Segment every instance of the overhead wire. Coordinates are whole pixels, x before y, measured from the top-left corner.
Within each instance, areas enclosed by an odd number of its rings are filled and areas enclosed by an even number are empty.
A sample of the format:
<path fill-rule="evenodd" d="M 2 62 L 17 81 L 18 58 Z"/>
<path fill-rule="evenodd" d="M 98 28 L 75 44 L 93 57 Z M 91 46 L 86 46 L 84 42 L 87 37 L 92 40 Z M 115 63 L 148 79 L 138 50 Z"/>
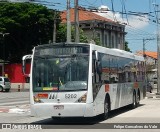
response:
<path fill-rule="evenodd" d="M 121 0 L 122 8 L 124 11 L 123 13 L 126 15 L 126 19 L 128 24 L 129 24 L 128 17 L 125 5 L 126 0 L 125 2 L 125 0 Z M 123 14 L 122 13 L 122 15 L 123 15 Z"/>
<path fill-rule="evenodd" d="M 126 21 L 127 19 L 127 26 L 126 24 L 127 30 L 131 31 L 127 34 L 131 34 L 134 37 L 133 35 L 134 33 L 143 37 L 148 36 L 146 37 L 150 36 L 154 36 L 154 34 L 151 34 L 143 30 L 141 30 L 135 27 L 133 27 L 129 24 L 128 15 L 133 15 L 141 17 L 144 17 L 144 14 L 140 12 L 139 11 L 136 15 L 136 12 L 130 12 L 128 11 L 127 13 L 126 6 L 126 0 L 121 0 L 122 10 L 121 12 L 115 11 L 114 2 L 114 0 L 111 0 L 112 10 L 109 10 L 113 12 L 113 18 L 116 22 L 117 21 L 116 14 L 115 16 L 116 12 L 117 12 L 121 14 L 123 19 L 124 19 L 124 14 L 125 16 Z M 83 6 L 87 7 L 92 6 L 96 7 L 97 0 L 95 0 L 92 2 L 91 2 L 87 0 L 81 0 L 81 1 L 80 5 Z M 149 3 L 148 22 L 149 24 L 156 25 L 152 20 L 154 19 L 154 16 L 151 17 L 152 13 L 151 14 L 152 10 L 150 4 L 156 1 L 152 0 L 149 0 L 150 5 Z M 60 4 L 62 5 L 56 5 L 57 9 L 58 7 L 65 8 L 66 8 L 66 5 L 64 4 Z M 140 21 L 146 21 L 146 22 L 148 21 L 140 18 L 135 18 Z M 101 4 L 103 4 L 104 6 L 103 0 L 101 0 Z M 106 15 L 111 17 L 111 16 L 106 13 Z M 73 5 L 73 2 L 70 3 Z M 136 39 L 136 35 L 135 38 L 133 39 Z M 139 34 L 144 34 L 142 35 Z"/>
<path fill-rule="evenodd" d="M 114 0 L 111 0 L 111 2 L 113 14 L 114 21 L 117 21 L 114 9 Z"/>
<path fill-rule="evenodd" d="M 122 19 L 123 21 L 124 10 L 123 12 L 124 6 L 123 8 L 124 5 L 122 1 L 123 0 L 120 0 L 122 7 Z"/>
<path fill-rule="evenodd" d="M 60 3 L 50 2 L 46 0 L 36 0 L 34 1 L 30 1 L 30 3 L 36 4 L 43 5 L 47 7 L 54 7 L 55 9 L 55 6 L 58 10 L 59 7 L 65 8 L 66 6 L 65 5 Z"/>
<path fill-rule="evenodd" d="M 123 21 L 124 20 L 124 16 L 123 16 L 125 13 L 125 18 L 127 21 L 127 26 L 126 24 L 127 30 L 131 31 L 128 34 L 128 36 L 132 36 L 132 38 L 125 38 L 129 40 L 130 39 L 138 41 L 136 40 L 142 40 L 144 38 L 150 38 L 150 37 L 154 38 L 156 34 L 147 32 L 147 31 L 140 29 L 137 28 L 132 26 L 129 24 L 128 15 L 133 15 L 138 16 L 140 17 L 134 18 L 140 21 L 148 23 L 154 25 L 156 25 L 154 21 L 152 20 L 154 17 L 151 13 L 151 7 L 149 7 L 149 11 L 148 13 L 138 12 L 130 12 L 132 11 L 128 12 L 130 11 L 127 12 L 125 2 L 126 2 L 125 0 L 121 0 L 122 10 L 123 11 L 119 12 L 122 16 Z M 116 12 L 114 8 L 114 2 L 115 1 L 111 0 L 112 6 L 112 10 L 109 10 L 113 12 L 113 18 L 115 18 L 115 12 Z M 111 17 L 110 15 L 106 13 L 107 16 Z M 151 0 L 148 2 L 151 3 Z M 138 34 L 138 39 L 137 37 Z M 148 19 L 147 17 L 148 15 Z M 153 0 L 152 1 L 153 3 Z"/>
<path fill-rule="evenodd" d="M 87 0 L 84 0 L 85 5 L 87 3 L 92 6 L 94 5 L 94 7 L 96 2 L 97 4 L 97 0 L 96 0 L 92 3 Z"/>

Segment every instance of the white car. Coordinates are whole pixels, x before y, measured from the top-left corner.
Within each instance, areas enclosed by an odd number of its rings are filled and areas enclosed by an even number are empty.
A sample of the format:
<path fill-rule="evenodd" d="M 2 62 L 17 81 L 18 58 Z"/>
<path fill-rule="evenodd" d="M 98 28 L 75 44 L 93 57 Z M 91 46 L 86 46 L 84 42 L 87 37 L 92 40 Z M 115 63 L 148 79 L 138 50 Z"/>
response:
<path fill-rule="evenodd" d="M 11 88 L 11 84 L 9 78 L 1 76 L 0 77 L 0 90 L 1 92 L 5 90 L 7 92 L 9 92 Z"/>

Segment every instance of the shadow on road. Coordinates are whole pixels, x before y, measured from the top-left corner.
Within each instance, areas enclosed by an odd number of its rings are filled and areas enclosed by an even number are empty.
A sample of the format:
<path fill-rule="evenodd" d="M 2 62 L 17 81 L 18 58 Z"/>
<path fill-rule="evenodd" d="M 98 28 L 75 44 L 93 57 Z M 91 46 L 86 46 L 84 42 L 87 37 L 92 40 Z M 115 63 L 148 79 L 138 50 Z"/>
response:
<path fill-rule="evenodd" d="M 112 118 L 116 116 L 124 113 L 129 111 L 134 110 L 131 105 L 127 105 L 129 106 L 125 106 L 121 108 L 111 111 L 109 115 L 109 118 Z M 143 106 L 145 105 L 143 104 L 139 104 L 139 106 L 137 108 Z M 135 108 L 135 109 L 136 109 L 136 108 Z"/>

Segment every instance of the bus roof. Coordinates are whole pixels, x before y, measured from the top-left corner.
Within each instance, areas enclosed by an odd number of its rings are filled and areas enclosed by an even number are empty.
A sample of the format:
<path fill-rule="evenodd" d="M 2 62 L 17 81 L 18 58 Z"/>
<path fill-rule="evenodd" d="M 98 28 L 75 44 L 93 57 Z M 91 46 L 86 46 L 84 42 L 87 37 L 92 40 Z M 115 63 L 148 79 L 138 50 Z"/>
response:
<path fill-rule="evenodd" d="M 118 49 L 112 48 L 108 48 L 100 46 L 94 44 L 90 44 L 92 48 L 103 53 L 106 53 L 114 56 L 118 56 L 127 58 L 134 59 L 140 61 L 144 61 L 144 57 L 133 54 L 133 53 Z"/>
<path fill-rule="evenodd" d="M 66 45 L 67 46 L 75 45 L 79 46 L 84 45 L 82 46 L 86 45 L 91 46 L 92 49 L 95 50 L 96 50 L 103 53 L 110 54 L 110 55 L 123 57 L 137 60 L 142 61 L 144 61 L 144 58 L 141 56 L 136 55 L 130 52 L 124 51 L 124 50 L 108 48 L 100 46 L 90 43 L 79 43 L 71 42 L 69 43 L 56 43 L 40 45 L 39 45 L 34 48 L 40 48 L 54 46 Z"/>
<path fill-rule="evenodd" d="M 35 48 L 39 48 L 43 47 L 41 48 L 45 47 L 56 46 L 64 46 L 67 45 L 65 46 L 77 45 L 75 46 L 79 45 L 77 46 L 85 45 L 89 45 L 87 46 L 91 45 L 87 43 L 80 43 L 72 42 L 68 43 L 63 42 L 59 43 L 55 43 L 47 44 L 39 45 L 35 46 Z"/>

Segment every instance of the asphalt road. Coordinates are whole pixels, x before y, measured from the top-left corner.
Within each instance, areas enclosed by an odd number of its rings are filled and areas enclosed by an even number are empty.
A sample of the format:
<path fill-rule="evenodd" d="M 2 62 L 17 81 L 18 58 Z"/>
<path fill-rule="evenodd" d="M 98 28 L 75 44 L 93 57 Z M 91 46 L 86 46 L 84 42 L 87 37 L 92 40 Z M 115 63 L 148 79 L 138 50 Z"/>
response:
<path fill-rule="evenodd" d="M 130 107 L 124 107 L 114 111 L 110 112 L 109 119 L 108 119 L 104 121 L 99 119 L 101 118 L 98 117 L 92 118 L 71 118 L 53 119 L 49 117 L 31 117 L 30 115 L 29 94 L 28 92 L 11 92 L 9 93 L 0 93 L 0 123 L 27 123 L 33 125 L 42 125 L 44 129 L 45 128 L 52 129 L 61 129 L 61 132 L 65 130 L 69 132 L 73 129 L 84 129 L 88 131 L 88 129 L 93 129 L 95 130 L 102 129 L 100 130 L 117 127 L 113 125 L 117 125 L 122 123 L 122 126 L 126 124 L 131 123 L 135 125 L 146 125 L 144 124 L 156 126 L 160 121 L 160 98 L 147 98 L 143 100 L 142 99 L 139 107 L 135 109 L 131 109 Z M 158 125 L 160 128 L 159 123 Z M 119 129 L 118 126 L 117 129 Z"/>

